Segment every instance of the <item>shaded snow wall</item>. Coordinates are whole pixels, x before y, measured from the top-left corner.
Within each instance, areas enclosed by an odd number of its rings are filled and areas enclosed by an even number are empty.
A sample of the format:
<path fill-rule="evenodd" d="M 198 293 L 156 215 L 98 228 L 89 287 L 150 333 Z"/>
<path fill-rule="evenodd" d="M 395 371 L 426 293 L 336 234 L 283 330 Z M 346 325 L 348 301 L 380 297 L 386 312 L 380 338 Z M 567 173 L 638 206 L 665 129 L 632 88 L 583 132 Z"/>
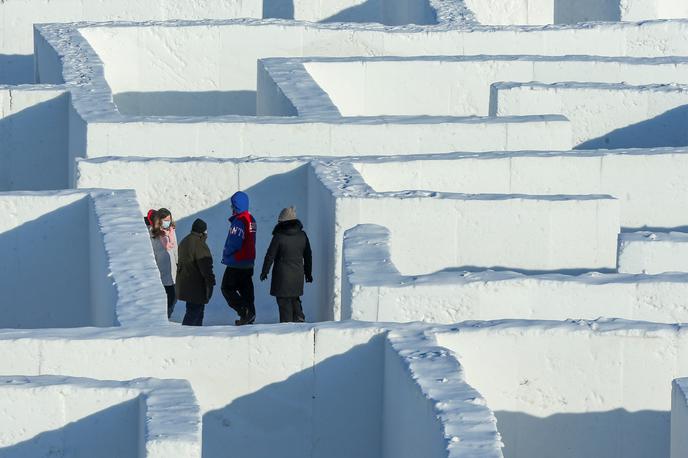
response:
<path fill-rule="evenodd" d="M 230 449 L 237 458 L 261 456 L 303 457 L 311 456 L 348 458 L 354 456 L 377 458 L 381 456 L 382 430 L 385 419 L 382 412 L 382 394 L 389 385 L 407 381 L 394 379 L 384 382 L 384 330 L 375 328 L 333 326 L 318 328 L 277 326 L 245 332 L 215 332 L 204 327 L 200 335 L 117 337 L 117 346 L 106 338 L 35 340 L 0 340 L 0 355 L 4 358 L 19 351 L 22 355 L 21 365 L 7 365 L 5 369 L 26 374 L 52 373 L 108 380 L 125 380 L 143 376 L 147 377 L 185 379 L 189 381 L 198 400 L 203 418 L 203 451 L 210 456 L 218 456 Z M 64 358 L 65 353 L 80 354 L 79 358 Z M 105 348 L 108 352 L 107 361 L 101 357 Z M 398 397 L 394 402 L 405 403 L 404 397 Z M 147 349 L 144 354 L 139 350 L 143 344 Z"/>
<path fill-rule="evenodd" d="M 154 262 L 149 238 L 133 191 L 84 190 L 80 191 L 0 193 L 0 209 L 5 216 L 0 224 L 0 242 L 4 259 L 0 281 L 6 313 L 0 317 L 0 328 L 65 328 L 91 326 L 102 327 L 141 325 L 152 326 L 167 323 L 164 294 Z M 130 263 L 134 257 L 137 264 Z"/>
<path fill-rule="evenodd" d="M 671 426 L 671 458 L 680 458 L 688 455 L 688 379 L 683 378 L 674 380 L 672 384 Z"/>
<path fill-rule="evenodd" d="M 16 88 L 0 87 L 0 142 L 2 149 L 0 156 L 0 191 L 62 189 L 68 188 L 68 110 L 69 96 L 65 88 L 35 87 L 26 86 Z"/>
<path fill-rule="evenodd" d="M 188 234 L 195 218 L 201 218 L 209 224 L 209 246 L 214 259 L 214 270 L 219 283 L 226 267 L 221 264 L 221 256 L 229 225 L 227 220 L 231 214 L 230 196 L 238 190 L 247 192 L 251 200 L 251 210 L 258 223 L 256 271 L 255 277 L 257 314 L 259 322 L 278 322 L 278 309 L 274 298 L 269 295 L 270 281 L 259 282 L 257 278 L 281 208 L 294 205 L 311 241 L 314 259 L 314 283 L 306 285 L 303 301 L 307 321 L 323 321 L 332 317 L 325 290 L 329 276 L 330 256 L 334 242 L 334 198 L 322 192 L 322 186 L 307 176 L 308 168 L 304 160 L 287 161 L 283 160 L 136 160 L 115 159 L 111 160 L 83 160 L 78 162 L 77 188 L 97 187 L 135 189 L 142 213 L 151 208 L 170 208 L 177 222 L 177 232 L 179 241 Z M 232 324 L 236 314 L 227 307 L 218 286 L 211 302 L 206 309 L 206 323 L 211 324 Z M 180 322 L 183 315 L 183 303 L 173 318 Z M 176 180 L 169 180 L 169 176 L 176 176 Z"/>
<path fill-rule="evenodd" d="M 420 321 L 451 324 L 468 320 L 527 319 L 565 320 L 570 318 L 595 319 L 601 316 L 610 316 L 632 320 L 673 323 L 688 321 L 685 298 L 688 293 L 688 274 L 654 275 L 628 275 L 589 273 L 578 276 L 568 275 L 524 275 L 513 272 L 444 272 L 420 276 L 404 276 L 399 273 L 390 254 L 388 229 L 374 225 L 360 225 L 346 232 L 344 243 L 344 272 L 342 300 L 342 319 L 391 322 L 405 322 Z M 676 247 L 675 243 L 667 245 L 666 251 Z"/>
<path fill-rule="evenodd" d="M 1 214 L 5 215 L 0 223 L 0 250 L 3 254 L 3 261 L 0 266 L 0 288 L 3 292 L 4 312 L 0 318 L 0 328 L 43 328 L 88 326 L 95 325 L 92 314 L 90 280 L 90 259 L 89 198 L 81 193 L 62 196 L 8 195 L 0 195 Z"/>
<path fill-rule="evenodd" d="M 373 58 L 284 60 L 280 59 L 265 60 L 268 72 L 277 72 L 285 65 L 300 63 L 320 88 L 324 90 L 344 116 L 412 115 L 457 116 L 486 116 L 489 112 L 491 84 L 505 81 L 554 83 L 564 81 L 640 84 L 663 83 L 687 83 L 686 68 L 688 62 L 681 58 L 665 60 L 648 60 L 625 58 L 596 58 L 576 56 L 555 57 L 533 56 L 477 56 L 449 57 L 438 57 L 407 58 L 391 57 Z M 298 73 L 292 71 L 283 84 L 298 93 L 308 89 Z M 281 81 L 281 74 L 274 77 Z M 400 73 L 405 78 L 397 78 Z"/>
<path fill-rule="evenodd" d="M 439 334 L 438 343 L 454 351 L 466 370 L 467 381 L 484 395 L 497 418 L 499 430 L 505 443 L 504 455 L 513 458 L 544 456 L 557 456 L 563 458 L 581 458 L 591 456 L 634 458 L 669 456 L 671 398 L 668 394 L 673 379 L 688 371 L 688 361 L 685 350 L 688 333 L 674 325 L 654 325 L 612 320 L 596 322 L 530 322 L 518 321 L 486 322 Z"/>
<path fill-rule="evenodd" d="M 201 458 L 200 416 L 195 398 L 187 382 L 179 380 L 140 379 L 129 382 L 118 382 L 56 376 L 0 377 L 0 411 L 2 415 L 3 433 L 0 439 L 0 455 L 7 458 L 38 456 L 104 457 L 159 458 L 174 456 Z"/>
<path fill-rule="evenodd" d="M 688 85 L 659 85 L 635 86 L 623 84 L 573 83 L 544 84 L 538 83 L 497 83 L 492 86 L 490 114 L 496 116 L 511 116 L 541 114 L 562 114 L 572 121 L 573 143 L 577 149 L 597 149 L 679 147 L 688 145 L 688 131 L 685 127 L 688 123 Z"/>
<path fill-rule="evenodd" d="M 648 228 L 679 228 L 688 226 L 688 215 L 684 210 L 688 205 L 688 149 L 672 149 L 599 151 L 579 151 L 572 153 L 540 153 L 534 152 L 476 155 L 466 154 L 373 160 L 353 163 L 356 169 L 376 192 L 393 192 L 417 189 L 443 192 L 525 194 L 585 194 L 596 193 L 609 194 L 619 200 L 621 226 L 626 230 Z"/>

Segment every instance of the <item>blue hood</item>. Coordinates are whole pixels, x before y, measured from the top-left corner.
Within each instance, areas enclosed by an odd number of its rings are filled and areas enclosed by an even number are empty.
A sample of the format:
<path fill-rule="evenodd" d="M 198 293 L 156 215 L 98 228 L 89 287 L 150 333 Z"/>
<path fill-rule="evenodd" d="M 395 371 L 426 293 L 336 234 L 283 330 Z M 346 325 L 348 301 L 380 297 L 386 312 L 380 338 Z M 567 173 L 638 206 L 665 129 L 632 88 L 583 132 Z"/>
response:
<path fill-rule="evenodd" d="M 237 213 L 241 213 L 249 210 L 249 198 L 247 194 L 243 192 L 236 192 L 231 198 L 231 203 L 234 209 Z"/>

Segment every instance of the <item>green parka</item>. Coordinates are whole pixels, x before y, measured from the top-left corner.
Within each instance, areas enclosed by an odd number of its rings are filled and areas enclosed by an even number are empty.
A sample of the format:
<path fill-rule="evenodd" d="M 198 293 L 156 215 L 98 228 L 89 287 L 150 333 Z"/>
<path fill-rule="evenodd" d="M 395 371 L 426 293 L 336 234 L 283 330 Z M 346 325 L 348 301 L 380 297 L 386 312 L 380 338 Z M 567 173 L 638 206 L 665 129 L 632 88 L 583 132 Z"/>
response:
<path fill-rule="evenodd" d="M 176 282 L 176 292 L 179 300 L 195 304 L 207 304 L 210 300 L 216 282 L 213 270 L 213 260 L 203 234 L 192 232 L 183 239 L 178 248 L 178 264 Z"/>

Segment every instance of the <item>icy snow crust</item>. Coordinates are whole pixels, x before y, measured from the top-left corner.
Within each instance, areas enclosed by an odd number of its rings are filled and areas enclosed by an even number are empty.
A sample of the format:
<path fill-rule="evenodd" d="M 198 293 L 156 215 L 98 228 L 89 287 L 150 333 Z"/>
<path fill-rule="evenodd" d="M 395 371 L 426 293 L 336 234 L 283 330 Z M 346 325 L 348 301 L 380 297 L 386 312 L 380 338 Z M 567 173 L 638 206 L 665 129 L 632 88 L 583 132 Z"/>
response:
<path fill-rule="evenodd" d="M 37 308 L 17 323 L 0 323 L 0 389 L 15 389 L 8 412 L 16 414 L 18 393 L 45 394 L 49 403 L 79 392 L 77 423 L 69 425 L 65 406 L 31 438 L 0 434 L 0 455 L 15 456 L 58 439 L 57 448 L 70 446 L 69 433 L 94 411 L 88 392 L 103 395 L 109 404 L 92 419 L 105 419 L 133 450 L 126 456 L 461 457 L 682 457 L 685 453 L 686 384 L 676 380 L 671 407 L 667 395 L 671 381 L 686 374 L 685 335 L 688 277 L 684 259 L 688 187 L 684 103 L 688 20 L 645 20 L 688 16 L 680 2 L 624 0 L 606 2 L 506 1 L 380 1 L 378 11 L 357 0 L 282 3 L 269 1 L 134 3 L 114 7 L 108 2 L 35 4 L 6 0 L 0 8 L 0 83 L 38 83 L 0 87 L 0 190 L 19 191 L 0 195 L 0 243 L 27 248 L 3 267 L 10 308 L 22 303 L 29 288 Z M 316 281 L 303 296 L 307 319 L 372 321 L 229 328 L 232 316 L 217 290 L 202 329 L 180 328 L 182 303 L 170 322 L 141 213 L 150 207 L 172 207 L 182 237 L 197 216 L 209 222 L 211 251 L 219 258 L 227 224 L 229 195 L 240 189 L 248 191 L 259 226 L 258 253 L 264 253 L 278 210 L 294 203 L 314 245 Z M 40 311 L 50 285 L 34 285 L 21 260 L 48 258 L 44 271 L 63 296 L 49 313 Z M 256 285 L 259 321 L 275 323 L 277 311 L 264 283 Z M 149 22 L 77 22 L 34 26 L 34 62 L 28 63 L 30 23 L 113 20 Z M 564 24 L 582 20 L 641 21 L 507 27 L 483 23 Z M 69 242 L 57 247 L 40 238 L 46 232 Z M 49 225 L 35 215 L 54 215 Z"/>

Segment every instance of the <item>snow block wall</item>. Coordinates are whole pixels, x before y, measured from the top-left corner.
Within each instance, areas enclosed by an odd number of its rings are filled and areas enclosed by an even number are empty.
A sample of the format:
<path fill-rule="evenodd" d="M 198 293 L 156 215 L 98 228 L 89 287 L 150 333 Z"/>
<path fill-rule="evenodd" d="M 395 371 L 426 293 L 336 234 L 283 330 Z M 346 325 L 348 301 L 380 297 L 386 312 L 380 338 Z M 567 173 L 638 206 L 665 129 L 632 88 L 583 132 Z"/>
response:
<path fill-rule="evenodd" d="M 485 116 L 489 114 L 491 84 L 504 81 L 539 82 L 579 81 L 586 82 L 613 83 L 622 80 L 630 84 L 675 83 L 686 81 L 685 72 L 686 61 L 682 59 L 650 58 L 593 58 L 586 56 L 547 57 L 543 56 L 489 56 L 416 57 L 402 58 L 397 57 L 296 59 L 261 59 L 261 68 L 291 100 L 300 98 L 308 103 L 317 89 L 321 88 L 343 116 L 418 115 L 451 116 Z M 302 67 L 307 74 L 293 75 Z M 316 85 L 307 85 L 309 75 Z M 433 91 L 427 91 L 427 84 L 432 84 Z M 306 110 L 299 110 L 299 114 L 305 114 Z M 403 73 L 406 78 L 396 78 Z"/>
<path fill-rule="evenodd" d="M 688 389 L 687 380 L 684 378 L 677 379 L 672 382 L 671 430 L 671 445 L 670 454 L 671 458 L 676 458 L 688 454 L 688 437 L 685 433 L 688 422 L 688 396 L 687 398 Z"/>
<path fill-rule="evenodd" d="M 0 87 L 0 141 L 2 145 L 2 153 L 0 157 L 0 191 L 61 189 L 68 188 L 68 110 L 69 96 L 65 88 L 57 88 L 34 86 L 21 86 L 16 88 L 10 87 Z"/>
<path fill-rule="evenodd" d="M 0 83 L 38 83 L 0 87 L 0 192 L 0 253 L 6 255 L 0 290 L 9 292 L 0 327 L 0 388 L 17 388 L 7 399 L 0 455 L 71 453 L 92 455 L 96 428 L 109 429 L 113 455 L 140 456 L 429 457 L 667 457 L 671 449 L 668 382 L 686 374 L 684 349 L 688 271 L 682 257 L 688 210 L 685 100 L 688 21 L 657 19 L 688 16 L 677 0 L 485 0 L 389 0 L 176 2 L 172 5 L 0 1 Z M 167 321 L 165 298 L 142 217 L 149 208 L 170 207 L 183 238 L 197 216 L 206 220 L 218 280 L 224 271 L 219 261 L 230 215 L 228 198 L 239 189 L 248 192 L 258 224 L 257 271 L 280 210 L 293 204 L 309 235 L 314 253 L 314 278 L 303 298 L 307 321 L 348 320 L 401 323 L 278 324 L 277 307 L 265 283 L 257 282 L 258 325 L 238 328 L 217 287 L 201 328 L 179 327 L 185 304 Z M 29 394 L 56 414 L 16 408 Z M 678 410 L 674 428 L 683 429 Z"/>
<path fill-rule="evenodd" d="M 0 377 L 0 410 L 3 420 L 3 432 L 0 438 L 0 453 L 3 457 L 52 456 L 83 456 L 149 458 L 160 458 L 172 456 L 201 457 L 201 419 L 196 401 L 188 383 L 180 380 L 165 380 L 141 379 L 129 382 L 111 382 L 77 378 L 50 376 Z"/>
<path fill-rule="evenodd" d="M 0 205 L 5 216 L 1 224 L 0 242 L 3 254 L 1 289 L 4 293 L 5 312 L 0 320 L 0 328 L 34 329 L 39 328 L 64 328 L 90 326 L 108 327 L 120 324 L 128 319 L 146 317 L 154 323 L 162 321 L 164 314 L 156 311 L 162 302 L 151 298 L 141 287 L 159 288 L 159 281 L 142 221 L 131 211 L 138 212 L 134 195 L 127 192 L 114 193 L 61 191 L 63 192 L 8 193 L 0 194 Z M 140 267 L 130 268 L 135 250 L 141 259 Z M 129 239 L 129 247 L 123 246 L 122 238 Z"/>
<path fill-rule="evenodd" d="M 644 231 L 624 234 L 620 236 L 618 270 L 622 273 L 642 273 L 654 274 L 666 272 L 688 272 L 688 266 L 683 262 L 685 258 L 684 254 L 688 248 L 688 239 L 685 233 L 678 232 L 658 233 Z"/>
<path fill-rule="evenodd" d="M 670 456 L 670 420 L 671 398 L 669 394 L 672 380 L 688 370 L 685 358 L 686 328 L 675 325 L 660 325 L 618 320 L 544 322 L 515 320 L 511 321 L 472 323 L 456 326 L 437 335 L 438 344 L 453 351 L 465 369 L 466 380 L 486 397 L 497 419 L 499 430 L 505 444 L 504 455 L 510 457 L 558 456 L 563 458 L 588 456 L 627 457 Z"/>
<path fill-rule="evenodd" d="M 688 88 L 678 85 L 631 86 L 624 84 L 563 83 L 559 84 L 526 83 L 498 83 L 492 86 L 491 114 L 497 116 L 508 116 L 545 113 L 564 114 L 572 123 L 574 145 L 580 149 L 597 149 L 675 147 L 686 146 L 688 138 L 685 127 L 687 120 Z"/>
<path fill-rule="evenodd" d="M 132 374 L 147 377 L 188 380 L 196 396 L 202 420 L 202 446 L 204 455 L 218 456 L 230 449 L 236 457 L 272 456 L 389 457 L 399 456 L 391 445 L 399 441 L 397 425 L 406 421 L 395 414 L 400 406 L 416 416 L 404 427 L 421 433 L 413 447 L 424 456 L 448 458 L 464 456 L 465 450 L 484 449 L 489 457 L 501 457 L 494 418 L 478 393 L 465 383 L 459 364 L 449 352 L 439 355 L 433 335 L 424 327 L 398 329 L 388 338 L 386 328 L 352 323 L 245 329 L 210 327 L 189 332 L 185 329 L 133 327 L 102 335 L 71 334 L 65 337 L 39 340 L 19 339 L 0 331 L 0 354 L 4 358 L 22 352 L 22 363 L 13 367 L 28 375 L 54 373 L 104 380 L 130 380 Z M 178 395 L 170 395 L 153 404 L 169 415 L 179 414 L 168 406 L 178 404 L 185 411 Z M 161 425 L 193 427 L 192 410 L 176 421 L 162 421 Z M 458 414 L 468 408 L 472 413 L 473 421 L 466 421 Z M 116 424 L 118 428 L 139 425 L 136 421 Z M 80 354 L 80 359 L 63 357 L 72 352 Z M 107 362 L 102 359 L 103 349 L 109 349 Z M 157 437 L 156 430 L 149 427 L 151 437 Z M 177 435 L 189 429 L 177 429 Z M 387 366 L 396 368 L 388 374 Z"/>
<path fill-rule="evenodd" d="M 429 155 L 406 158 L 375 158 L 358 160 L 352 163 L 368 185 L 376 191 L 383 193 L 417 189 L 449 193 L 472 193 L 544 195 L 559 194 L 609 194 L 619 201 L 621 225 L 625 232 L 646 229 L 673 228 L 679 230 L 688 225 L 688 214 L 684 211 L 688 204 L 688 151 L 684 148 L 660 148 L 656 149 L 641 149 L 595 150 L 568 152 L 515 152 L 488 154 Z"/>
<path fill-rule="evenodd" d="M 453 323 L 468 320 L 488 320 L 525 318 L 539 320 L 565 320 L 572 317 L 595 319 L 601 316 L 612 316 L 632 320 L 673 323 L 686 321 L 688 314 L 684 299 L 688 289 L 688 275 L 682 273 L 659 275 L 645 275 L 652 272 L 633 272 L 641 275 L 600 274 L 568 275 L 558 274 L 526 275 L 512 271 L 460 272 L 443 272 L 426 275 L 409 276 L 400 274 L 390 253 L 390 231 L 383 227 L 374 225 L 360 225 L 346 232 L 344 243 L 344 281 L 342 287 L 342 318 L 370 321 Z"/>
<path fill-rule="evenodd" d="M 378 224 L 390 228 L 392 257 L 401 272 L 411 275 L 425 274 L 445 269 L 455 268 L 471 270 L 498 269 L 513 269 L 528 273 L 547 271 L 613 270 L 616 265 L 617 238 L 620 229 L 618 201 L 610 196 L 598 195 L 552 195 L 548 196 L 509 194 L 453 194 L 428 191 L 413 191 L 378 193 L 369 187 L 350 162 L 328 163 L 314 162 L 310 170 L 335 199 L 336 243 L 332 296 L 335 318 L 340 315 L 342 275 L 341 241 L 346 230 L 362 223 Z M 507 234 L 498 229 L 506 226 L 514 228 Z M 415 237 L 422 237 L 421 243 L 407 243 Z"/>
<path fill-rule="evenodd" d="M 279 212 L 285 207 L 294 206 L 314 245 L 314 277 L 323 280 L 328 273 L 324 256 L 330 245 L 319 245 L 320 229 L 329 223 L 324 208 L 317 207 L 312 214 L 309 210 L 309 200 L 318 198 L 317 191 L 308 188 L 306 162 L 302 160 L 235 160 L 189 159 L 168 160 L 160 159 L 95 159 L 78 161 L 78 188 L 123 188 L 136 190 L 141 215 L 151 208 L 169 208 L 177 223 L 177 232 L 179 240 L 188 235 L 195 218 L 202 218 L 208 225 L 208 243 L 214 258 L 214 270 L 218 279 L 222 278 L 225 268 L 221 263 L 221 255 L 229 227 L 228 219 L 231 215 L 230 196 L 239 189 L 247 192 L 251 200 L 251 208 L 258 225 L 256 270 L 260 270 Z M 306 315 L 310 321 L 323 321 L 329 315 L 321 290 L 326 283 L 320 281 L 306 287 L 306 294 L 303 300 Z M 259 321 L 269 323 L 278 322 L 278 311 L 273 297 L 269 296 L 269 282 L 256 282 L 256 301 Z M 206 311 L 206 324 L 230 324 L 234 318 L 221 294 L 215 294 Z M 181 322 L 185 309 L 181 304 L 172 320 Z M 187 183 L 180 187 L 179 182 Z"/>
<path fill-rule="evenodd" d="M 473 11 L 477 20 L 482 23 L 506 25 L 512 25 L 575 24 L 581 22 L 604 21 L 636 21 L 657 19 L 684 18 L 688 16 L 688 9 L 683 3 L 670 0 L 530 0 L 509 1 L 489 0 L 484 1 L 474 0 L 465 0 L 466 5 Z"/>

